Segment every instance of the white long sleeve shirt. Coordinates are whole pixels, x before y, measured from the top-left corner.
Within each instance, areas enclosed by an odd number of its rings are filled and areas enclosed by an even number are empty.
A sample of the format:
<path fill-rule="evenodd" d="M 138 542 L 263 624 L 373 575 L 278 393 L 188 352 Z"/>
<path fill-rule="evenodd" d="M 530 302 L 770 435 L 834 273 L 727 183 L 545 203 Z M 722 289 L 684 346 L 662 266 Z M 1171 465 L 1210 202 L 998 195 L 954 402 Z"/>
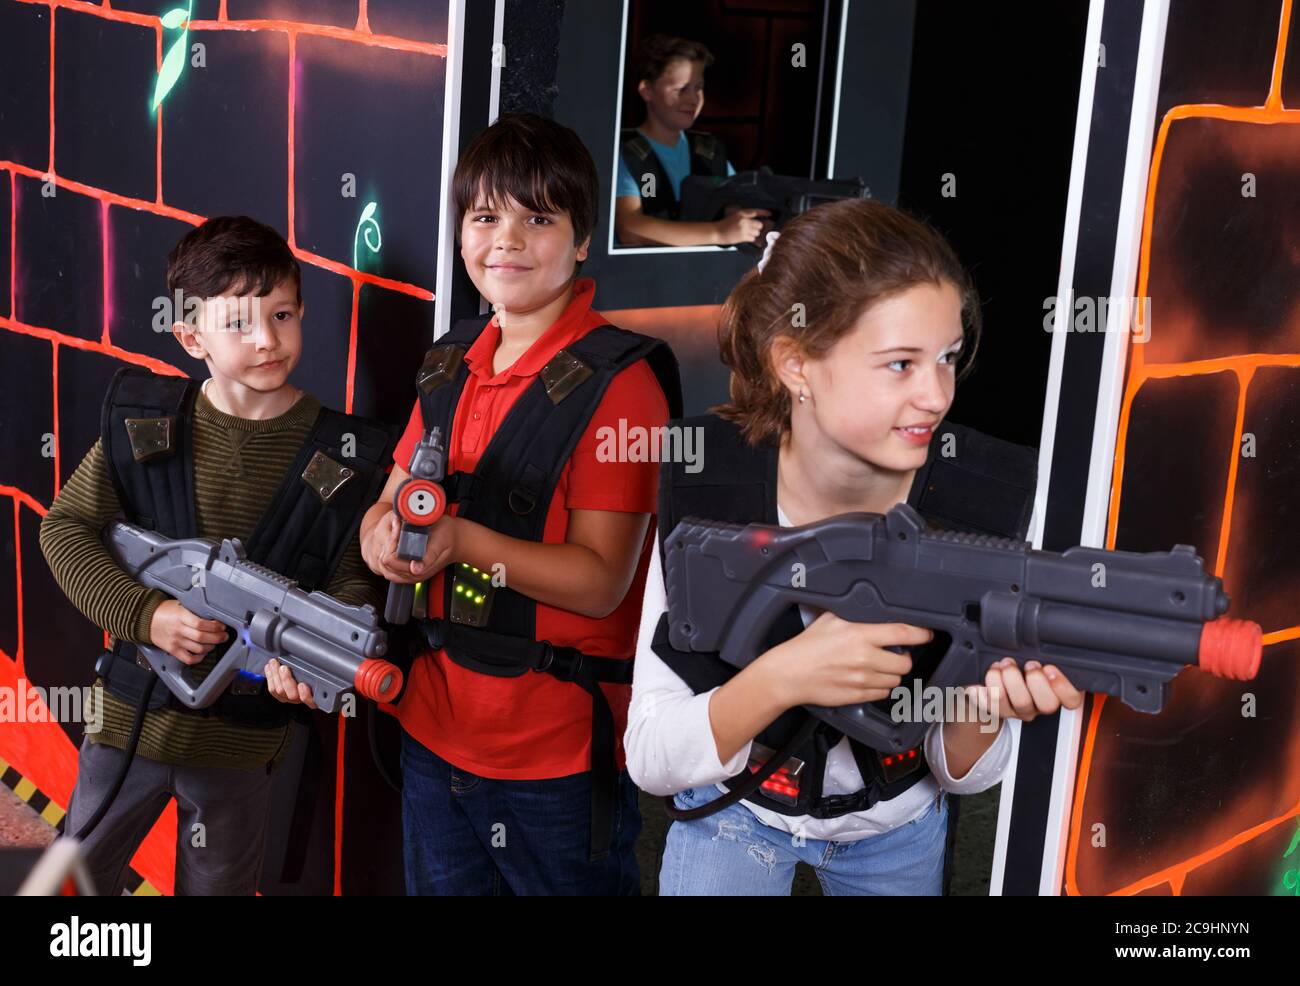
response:
<path fill-rule="evenodd" d="M 658 622 L 667 609 L 665 586 L 657 537 L 647 574 L 625 744 L 628 771 L 636 784 L 650 794 L 667 795 L 712 783 L 727 791 L 721 782 L 741 772 L 749 761 L 752 743 L 746 743 L 727 763 L 720 762 L 709 716 L 709 704 L 714 690 L 695 695 L 684 681 L 655 654 L 651 646 Z M 942 790 L 957 794 L 978 793 L 998 783 L 1010 761 L 1012 746 L 1008 722 L 1003 721 L 994 742 L 962 779 L 954 779 L 948 769 L 941 722 L 932 725 L 925 736 L 924 751 L 932 772 L 900 795 L 863 811 L 826 819 L 787 815 L 761 808 L 748 801 L 740 802 L 766 825 L 807 838 L 835 841 L 851 841 L 886 832 L 920 815 Z M 828 753 L 823 785 L 825 795 L 854 793 L 865 786 L 846 738 Z M 800 607 L 805 626 L 816 615 Z M 779 507 L 778 516 L 782 526 L 792 526 Z"/>

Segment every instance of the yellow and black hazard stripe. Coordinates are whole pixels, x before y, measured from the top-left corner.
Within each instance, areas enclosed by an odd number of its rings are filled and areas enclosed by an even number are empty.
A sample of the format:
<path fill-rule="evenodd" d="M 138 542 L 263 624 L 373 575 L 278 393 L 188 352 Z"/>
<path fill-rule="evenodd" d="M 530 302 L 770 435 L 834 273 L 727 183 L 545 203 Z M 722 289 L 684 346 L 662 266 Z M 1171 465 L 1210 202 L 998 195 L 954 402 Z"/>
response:
<path fill-rule="evenodd" d="M 25 777 L 0 757 L 0 783 L 7 787 L 61 835 L 65 833 L 67 816 L 65 810 L 37 788 L 31 780 Z M 125 889 L 132 895 L 159 896 L 159 891 L 132 868 L 128 866 L 124 882 Z"/>

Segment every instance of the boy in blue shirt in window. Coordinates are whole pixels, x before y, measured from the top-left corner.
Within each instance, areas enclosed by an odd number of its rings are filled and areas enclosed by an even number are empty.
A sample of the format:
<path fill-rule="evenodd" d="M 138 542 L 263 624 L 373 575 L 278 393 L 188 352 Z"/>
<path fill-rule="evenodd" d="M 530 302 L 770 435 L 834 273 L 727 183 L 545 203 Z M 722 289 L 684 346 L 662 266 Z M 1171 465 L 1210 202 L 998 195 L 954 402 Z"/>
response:
<path fill-rule="evenodd" d="M 740 208 L 713 222 L 685 222 L 678 219 L 682 180 L 689 175 L 707 175 L 721 178 L 735 174 L 719 137 L 690 129 L 703 108 L 704 71 L 714 58 L 702 43 L 655 34 L 643 42 L 636 59 L 639 94 L 646 104 L 646 118 L 640 127 L 622 132 L 616 192 L 615 229 L 620 244 L 663 246 L 726 245 L 756 241 L 762 231 L 766 210 Z"/>

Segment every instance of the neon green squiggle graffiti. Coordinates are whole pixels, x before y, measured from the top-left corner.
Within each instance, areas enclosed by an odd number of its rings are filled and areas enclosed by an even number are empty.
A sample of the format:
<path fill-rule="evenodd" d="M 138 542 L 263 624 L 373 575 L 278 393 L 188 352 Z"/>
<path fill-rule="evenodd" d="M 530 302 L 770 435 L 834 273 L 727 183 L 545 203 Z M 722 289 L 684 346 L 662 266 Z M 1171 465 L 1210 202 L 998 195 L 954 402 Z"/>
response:
<path fill-rule="evenodd" d="M 160 19 L 163 30 L 174 30 L 181 27 L 181 34 L 173 43 L 165 56 L 157 77 L 151 105 L 151 109 L 155 111 L 177 82 L 185 66 L 189 25 L 192 14 L 193 0 L 190 1 L 186 9 L 175 8 L 164 13 Z"/>
<path fill-rule="evenodd" d="M 1282 880 L 1285 895 L 1300 896 L 1300 868 L 1285 871 Z M 1297 829 L 1287 849 L 1283 855 L 1284 859 L 1292 855 L 1300 844 L 1300 823 L 1298 823 Z"/>
<path fill-rule="evenodd" d="M 373 218 L 377 208 L 377 203 L 372 201 L 365 206 L 354 234 L 354 254 L 353 269 L 360 271 L 358 244 L 358 239 L 363 240 L 367 248 L 373 253 L 378 253 L 382 246 L 382 237 L 378 221 Z"/>

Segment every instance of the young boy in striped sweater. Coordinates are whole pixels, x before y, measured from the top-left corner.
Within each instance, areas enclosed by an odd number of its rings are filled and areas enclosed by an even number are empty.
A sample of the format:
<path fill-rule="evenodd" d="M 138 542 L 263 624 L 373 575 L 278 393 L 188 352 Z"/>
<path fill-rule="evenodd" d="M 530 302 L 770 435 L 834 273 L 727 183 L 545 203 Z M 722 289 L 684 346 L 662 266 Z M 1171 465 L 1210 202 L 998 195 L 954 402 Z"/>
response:
<path fill-rule="evenodd" d="M 105 691 L 101 730 L 85 735 L 67 825 L 77 835 L 108 798 L 120 772 L 127 770 L 120 790 L 82 845 L 98 891 L 117 893 L 128 861 L 172 796 L 178 808 L 176 894 L 250 894 L 256 891 L 263 857 L 273 779 L 289 738 L 289 708 L 269 696 L 265 684 L 243 682 L 203 711 L 182 707 L 160 683 L 152 690 L 134 759 L 124 753 L 151 672 L 135 663 L 135 644 L 152 644 L 189 666 L 200 681 L 214 667 L 230 636 L 224 624 L 200 618 L 163 593 L 137 583 L 115 564 L 101 541 L 101 530 L 118 516 L 171 537 L 240 538 L 253 560 L 349 603 L 378 602 L 376 582 L 362 562 L 355 533 L 360 514 L 373 500 L 391 436 L 383 426 L 328 410 L 289 379 L 302 354 L 301 273 L 296 259 L 279 233 L 247 217 L 218 217 L 190 231 L 169 254 L 168 297 L 184 299 L 170 329 L 184 352 L 207 367 L 207 380 L 160 376 L 132 366 L 119 371 L 105 401 L 102 434 L 59 493 L 41 525 L 40 544 L 53 575 L 74 605 L 114 640 L 95 668 Z"/>

